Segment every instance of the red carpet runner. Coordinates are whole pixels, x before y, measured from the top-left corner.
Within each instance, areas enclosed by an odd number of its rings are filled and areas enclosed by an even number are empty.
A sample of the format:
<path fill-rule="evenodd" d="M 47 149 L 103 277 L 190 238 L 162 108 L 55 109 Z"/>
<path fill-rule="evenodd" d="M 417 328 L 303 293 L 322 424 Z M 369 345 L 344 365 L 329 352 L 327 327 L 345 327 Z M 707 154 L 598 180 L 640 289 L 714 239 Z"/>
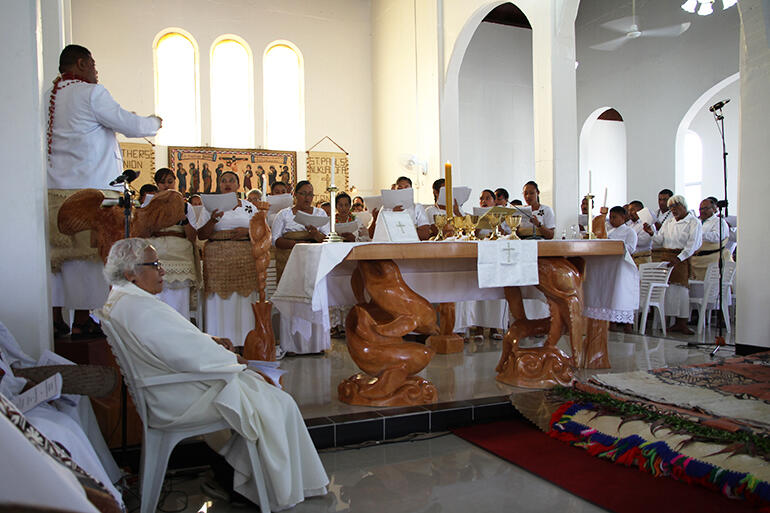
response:
<path fill-rule="evenodd" d="M 601 507 L 618 513 L 713 512 L 726 512 L 737 513 L 758 511 L 743 501 L 732 500 L 711 491 L 679 482 L 669 478 L 655 478 L 636 469 L 622 466 L 592 456 L 583 450 L 551 438 L 524 419 L 470 426 L 453 430 L 456 435 L 516 465 L 525 469 L 578 496 Z"/>

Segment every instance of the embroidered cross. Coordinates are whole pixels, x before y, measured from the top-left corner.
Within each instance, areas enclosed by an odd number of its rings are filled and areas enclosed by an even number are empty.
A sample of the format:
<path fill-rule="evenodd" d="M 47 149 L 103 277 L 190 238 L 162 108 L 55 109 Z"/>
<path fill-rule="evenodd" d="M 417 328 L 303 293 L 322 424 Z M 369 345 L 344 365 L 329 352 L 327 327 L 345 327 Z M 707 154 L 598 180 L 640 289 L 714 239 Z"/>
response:
<path fill-rule="evenodd" d="M 506 242 L 506 247 L 501 250 L 505 252 L 506 252 L 507 258 L 505 263 L 509 264 L 513 263 L 511 259 L 511 252 L 515 252 L 516 250 L 510 246 L 510 242 Z"/>
<path fill-rule="evenodd" d="M 407 226 L 405 225 L 399 221 L 396 225 L 400 230 L 403 235 L 405 233 L 404 228 Z"/>

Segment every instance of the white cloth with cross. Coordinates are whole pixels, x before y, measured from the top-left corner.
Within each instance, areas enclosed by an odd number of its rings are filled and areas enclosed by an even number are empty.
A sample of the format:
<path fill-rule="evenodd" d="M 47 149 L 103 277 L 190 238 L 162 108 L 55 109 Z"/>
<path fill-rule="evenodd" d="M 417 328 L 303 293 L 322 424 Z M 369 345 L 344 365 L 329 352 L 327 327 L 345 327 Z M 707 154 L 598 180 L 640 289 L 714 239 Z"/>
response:
<path fill-rule="evenodd" d="M 514 286 L 537 285 L 539 281 L 537 260 L 538 256 L 537 241 L 531 240 L 496 240 L 492 241 L 479 241 L 477 262 L 478 284 L 479 288 Z"/>

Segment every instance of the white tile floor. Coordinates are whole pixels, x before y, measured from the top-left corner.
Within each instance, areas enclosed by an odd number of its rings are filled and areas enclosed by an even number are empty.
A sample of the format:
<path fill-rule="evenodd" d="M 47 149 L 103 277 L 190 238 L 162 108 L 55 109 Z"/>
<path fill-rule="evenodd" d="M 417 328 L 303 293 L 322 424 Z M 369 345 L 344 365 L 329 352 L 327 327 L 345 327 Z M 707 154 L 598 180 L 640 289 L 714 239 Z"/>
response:
<path fill-rule="evenodd" d="M 595 512 L 603 510 L 514 465 L 507 462 L 452 435 L 447 435 L 425 440 L 387 444 L 359 449 L 322 450 L 321 457 L 330 479 L 329 493 L 325 496 L 310 499 L 290 510 L 294 512 L 425 512 L 498 512 L 505 507 L 518 512 Z M 358 371 L 348 357 L 343 340 L 335 340 L 332 349 L 324 356 L 303 356 L 284 359 L 282 366 L 290 371 L 285 382 L 286 388 L 296 399 L 305 418 L 366 410 L 341 403 L 335 398 L 338 381 Z M 438 386 L 440 401 L 459 400 L 511 393 L 521 390 L 494 381 L 494 367 L 499 356 L 500 342 L 483 339 L 467 343 L 465 354 L 437 355 L 423 373 Z M 686 340 L 693 337 L 665 338 L 610 332 L 609 352 L 613 368 L 606 372 L 619 372 L 709 361 L 708 349 L 687 347 Z M 201 511 L 221 513 L 254 510 L 258 508 L 237 508 L 227 503 L 205 497 L 200 490 L 201 478 L 172 480 L 173 488 L 180 493 L 171 493 L 162 510 L 189 513 Z M 733 356 L 732 347 L 720 351 L 719 358 Z M 706 340 L 713 340 L 713 331 L 706 335 Z"/>

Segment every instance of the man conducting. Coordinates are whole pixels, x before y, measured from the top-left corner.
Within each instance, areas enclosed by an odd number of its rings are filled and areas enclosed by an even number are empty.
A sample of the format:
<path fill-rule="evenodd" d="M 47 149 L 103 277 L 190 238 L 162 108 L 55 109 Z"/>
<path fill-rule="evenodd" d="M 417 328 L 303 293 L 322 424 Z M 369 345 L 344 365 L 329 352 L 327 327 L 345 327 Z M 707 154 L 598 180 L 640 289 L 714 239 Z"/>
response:
<path fill-rule="evenodd" d="M 108 288 L 102 274 L 102 264 L 98 258 L 97 250 L 90 245 L 90 232 L 82 232 L 75 236 L 68 236 L 58 232 L 57 221 L 59 208 L 68 197 L 83 188 L 107 189 L 109 182 L 122 173 L 122 156 L 116 137 L 116 131 L 128 137 L 152 136 L 160 129 L 162 121 L 157 115 L 142 117 L 123 109 L 103 86 L 98 84 L 98 74 L 93 57 L 88 49 L 77 45 L 68 45 L 60 53 L 59 74 L 47 95 L 49 102 L 49 115 L 47 133 L 48 163 L 48 190 L 52 297 L 55 336 L 64 336 L 71 330 L 62 317 L 62 306 L 76 311 L 72 331 L 73 338 L 84 338 L 100 332 L 89 316 L 89 310 L 100 307 L 107 298 Z"/>

